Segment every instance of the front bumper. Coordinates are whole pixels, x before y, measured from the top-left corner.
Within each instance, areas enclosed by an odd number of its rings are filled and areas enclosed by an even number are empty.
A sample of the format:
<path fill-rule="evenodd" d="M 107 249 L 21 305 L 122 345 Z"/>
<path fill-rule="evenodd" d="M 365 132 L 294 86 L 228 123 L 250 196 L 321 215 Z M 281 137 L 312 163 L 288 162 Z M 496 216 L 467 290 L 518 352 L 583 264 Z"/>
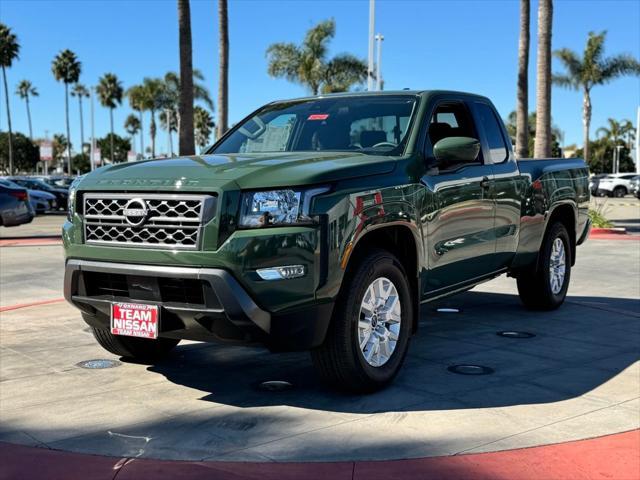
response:
<path fill-rule="evenodd" d="M 199 340 L 204 341 L 221 341 L 246 344 L 262 343 L 274 350 L 282 351 L 305 350 L 320 345 L 324 339 L 333 308 L 333 303 L 318 303 L 299 309 L 286 310 L 272 313 L 260 307 L 232 274 L 223 269 L 128 264 L 71 259 L 66 262 L 64 286 L 65 299 L 85 313 L 83 317 L 88 324 L 97 328 L 109 329 L 111 303 L 117 302 L 138 302 L 159 305 L 161 310 L 159 337 Z M 199 300 L 177 301 L 175 295 L 169 297 L 163 293 L 163 287 L 168 281 L 172 288 L 177 289 L 175 281 L 195 281 L 201 290 Z M 110 284 L 120 282 L 118 287 L 95 289 L 95 275 L 103 275 Z"/>

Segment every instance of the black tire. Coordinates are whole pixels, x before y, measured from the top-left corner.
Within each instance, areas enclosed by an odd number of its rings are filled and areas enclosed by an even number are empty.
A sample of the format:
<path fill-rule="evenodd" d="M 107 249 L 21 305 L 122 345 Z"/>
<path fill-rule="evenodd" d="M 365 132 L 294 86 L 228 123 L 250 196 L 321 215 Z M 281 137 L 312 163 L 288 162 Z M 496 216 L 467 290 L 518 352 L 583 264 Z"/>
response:
<path fill-rule="evenodd" d="M 626 188 L 622 186 L 617 186 L 613 191 L 613 196 L 617 198 L 621 198 L 625 196 L 627 193 L 627 192 Z"/>
<path fill-rule="evenodd" d="M 324 343 L 311 352 L 313 362 L 321 378 L 327 383 L 339 389 L 361 393 L 376 391 L 389 384 L 394 378 L 401 367 L 407 352 L 412 328 L 413 308 L 410 285 L 403 267 L 396 257 L 384 250 L 375 249 L 371 251 L 357 263 L 345 278 Z M 373 281 L 383 276 L 391 281 L 396 288 L 401 309 L 400 316 L 401 320 L 397 343 L 387 362 L 377 367 L 369 364 L 365 359 L 358 340 L 358 324 L 361 305 L 366 291 Z"/>
<path fill-rule="evenodd" d="M 180 340 L 163 338 L 153 339 L 147 339 L 115 335 L 107 330 L 91 327 L 92 333 L 99 344 L 106 350 L 118 356 L 144 363 L 152 363 L 168 356 L 172 349 L 178 344 Z"/>
<path fill-rule="evenodd" d="M 517 278 L 517 285 L 520 298 L 525 307 L 534 310 L 552 310 L 557 308 L 564 302 L 570 281 L 572 258 L 571 239 L 565 227 L 560 221 L 552 224 L 546 233 L 539 254 L 537 265 L 533 268 L 521 272 Z M 560 239 L 563 244 L 565 255 L 565 272 L 563 284 L 558 292 L 554 293 L 551 286 L 550 264 L 553 245 L 556 239 Z"/>

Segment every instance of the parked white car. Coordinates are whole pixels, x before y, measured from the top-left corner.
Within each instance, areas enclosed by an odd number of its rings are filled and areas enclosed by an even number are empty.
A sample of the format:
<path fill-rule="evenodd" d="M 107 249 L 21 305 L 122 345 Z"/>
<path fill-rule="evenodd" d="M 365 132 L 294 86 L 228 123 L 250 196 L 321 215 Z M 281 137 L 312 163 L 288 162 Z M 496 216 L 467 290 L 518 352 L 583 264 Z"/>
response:
<path fill-rule="evenodd" d="M 629 193 L 631 193 L 631 180 L 638 174 L 634 173 L 620 173 L 616 174 L 610 174 L 605 177 L 600 179 L 597 188 L 597 195 L 600 196 L 619 197 L 623 197 Z"/>

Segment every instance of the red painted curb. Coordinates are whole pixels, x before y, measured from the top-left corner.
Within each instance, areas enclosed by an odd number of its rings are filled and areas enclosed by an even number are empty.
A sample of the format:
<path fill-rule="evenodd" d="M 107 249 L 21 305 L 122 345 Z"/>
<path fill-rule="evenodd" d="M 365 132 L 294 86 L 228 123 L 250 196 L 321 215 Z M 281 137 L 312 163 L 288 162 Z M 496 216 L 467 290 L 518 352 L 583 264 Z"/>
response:
<path fill-rule="evenodd" d="M 42 300 L 33 302 L 18 304 L 11 305 L 2 307 L 0 307 L 0 312 L 10 311 L 13 310 L 35 306 L 43 305 L 62 302 L 66 299 L 62 298 L 57 298 L 55 299 Z"/>
<path fill-rule="evenodd" d="M 62 244 L 62 240 L 60 238 L 56 239 L 52 238 L 24 238 L 22 239 L 0 239 L 0 247 L 32 246 L 43 246 L 58 245 Z"/>
<path fill-rule="evenodd" d="M 616 234 L 623 235 L 627 233 L 625 228 L 596 228 L 592 227 L 590 231 L 591 234 Z"/>
<path fill-rule="evenodd" d="M 72 453 L 0 442 L 0 479 L 5 480 L 26 478 L 55 480 L 96 479 L 115 479 L 122 480 L 147 478 L 156 480 L 171 479 L 197 479 L 236 480 L 245 479 L 274 480 L 303 479 L 388 480 L 430 479 L 447 480 L 538 480 L 543 479 L 566 480 L 592 480 L 601 479 L 634 480 L 640 479 L 640 429 L 591 439 L 537 447 L 479 454 L 469 454 L 408 460 L 322 463 L 277 463 L 169 461 L 146 459 L 109 457 Z"/>
<path fill-rule="evenodd" d="M 589 238 L 589 240 L 640 240 L 640 235 L 621 234 L 617 233 L 613 234 L 614 233 L 592 233 Z"/>

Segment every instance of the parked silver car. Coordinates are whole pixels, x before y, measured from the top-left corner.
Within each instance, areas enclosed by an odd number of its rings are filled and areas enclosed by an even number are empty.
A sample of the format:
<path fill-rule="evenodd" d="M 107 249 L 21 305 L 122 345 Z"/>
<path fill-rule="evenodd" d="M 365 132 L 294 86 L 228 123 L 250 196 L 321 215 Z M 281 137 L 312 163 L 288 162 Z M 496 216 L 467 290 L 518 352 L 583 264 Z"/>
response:
<path fill-rule="evenodd" d="M 30 203 L 27 190 L 23 188 L 7 186 L 0 184 L 0 225 L 7 227 L 15 226 L 31 222 L 35 215 L 33 208 Z"/>
<path fill-rule="evenodd" d="M 44 191 L 29 189 L 27 189 L 31 205 L 37 214 L 45 213 L 54 210 L 58 210 L 58 203 L 55 195 Z M 2 178 L 0 181 L 0 185 L 15 188 L 24 188 L 19 185 L 7 179 Z"/>

